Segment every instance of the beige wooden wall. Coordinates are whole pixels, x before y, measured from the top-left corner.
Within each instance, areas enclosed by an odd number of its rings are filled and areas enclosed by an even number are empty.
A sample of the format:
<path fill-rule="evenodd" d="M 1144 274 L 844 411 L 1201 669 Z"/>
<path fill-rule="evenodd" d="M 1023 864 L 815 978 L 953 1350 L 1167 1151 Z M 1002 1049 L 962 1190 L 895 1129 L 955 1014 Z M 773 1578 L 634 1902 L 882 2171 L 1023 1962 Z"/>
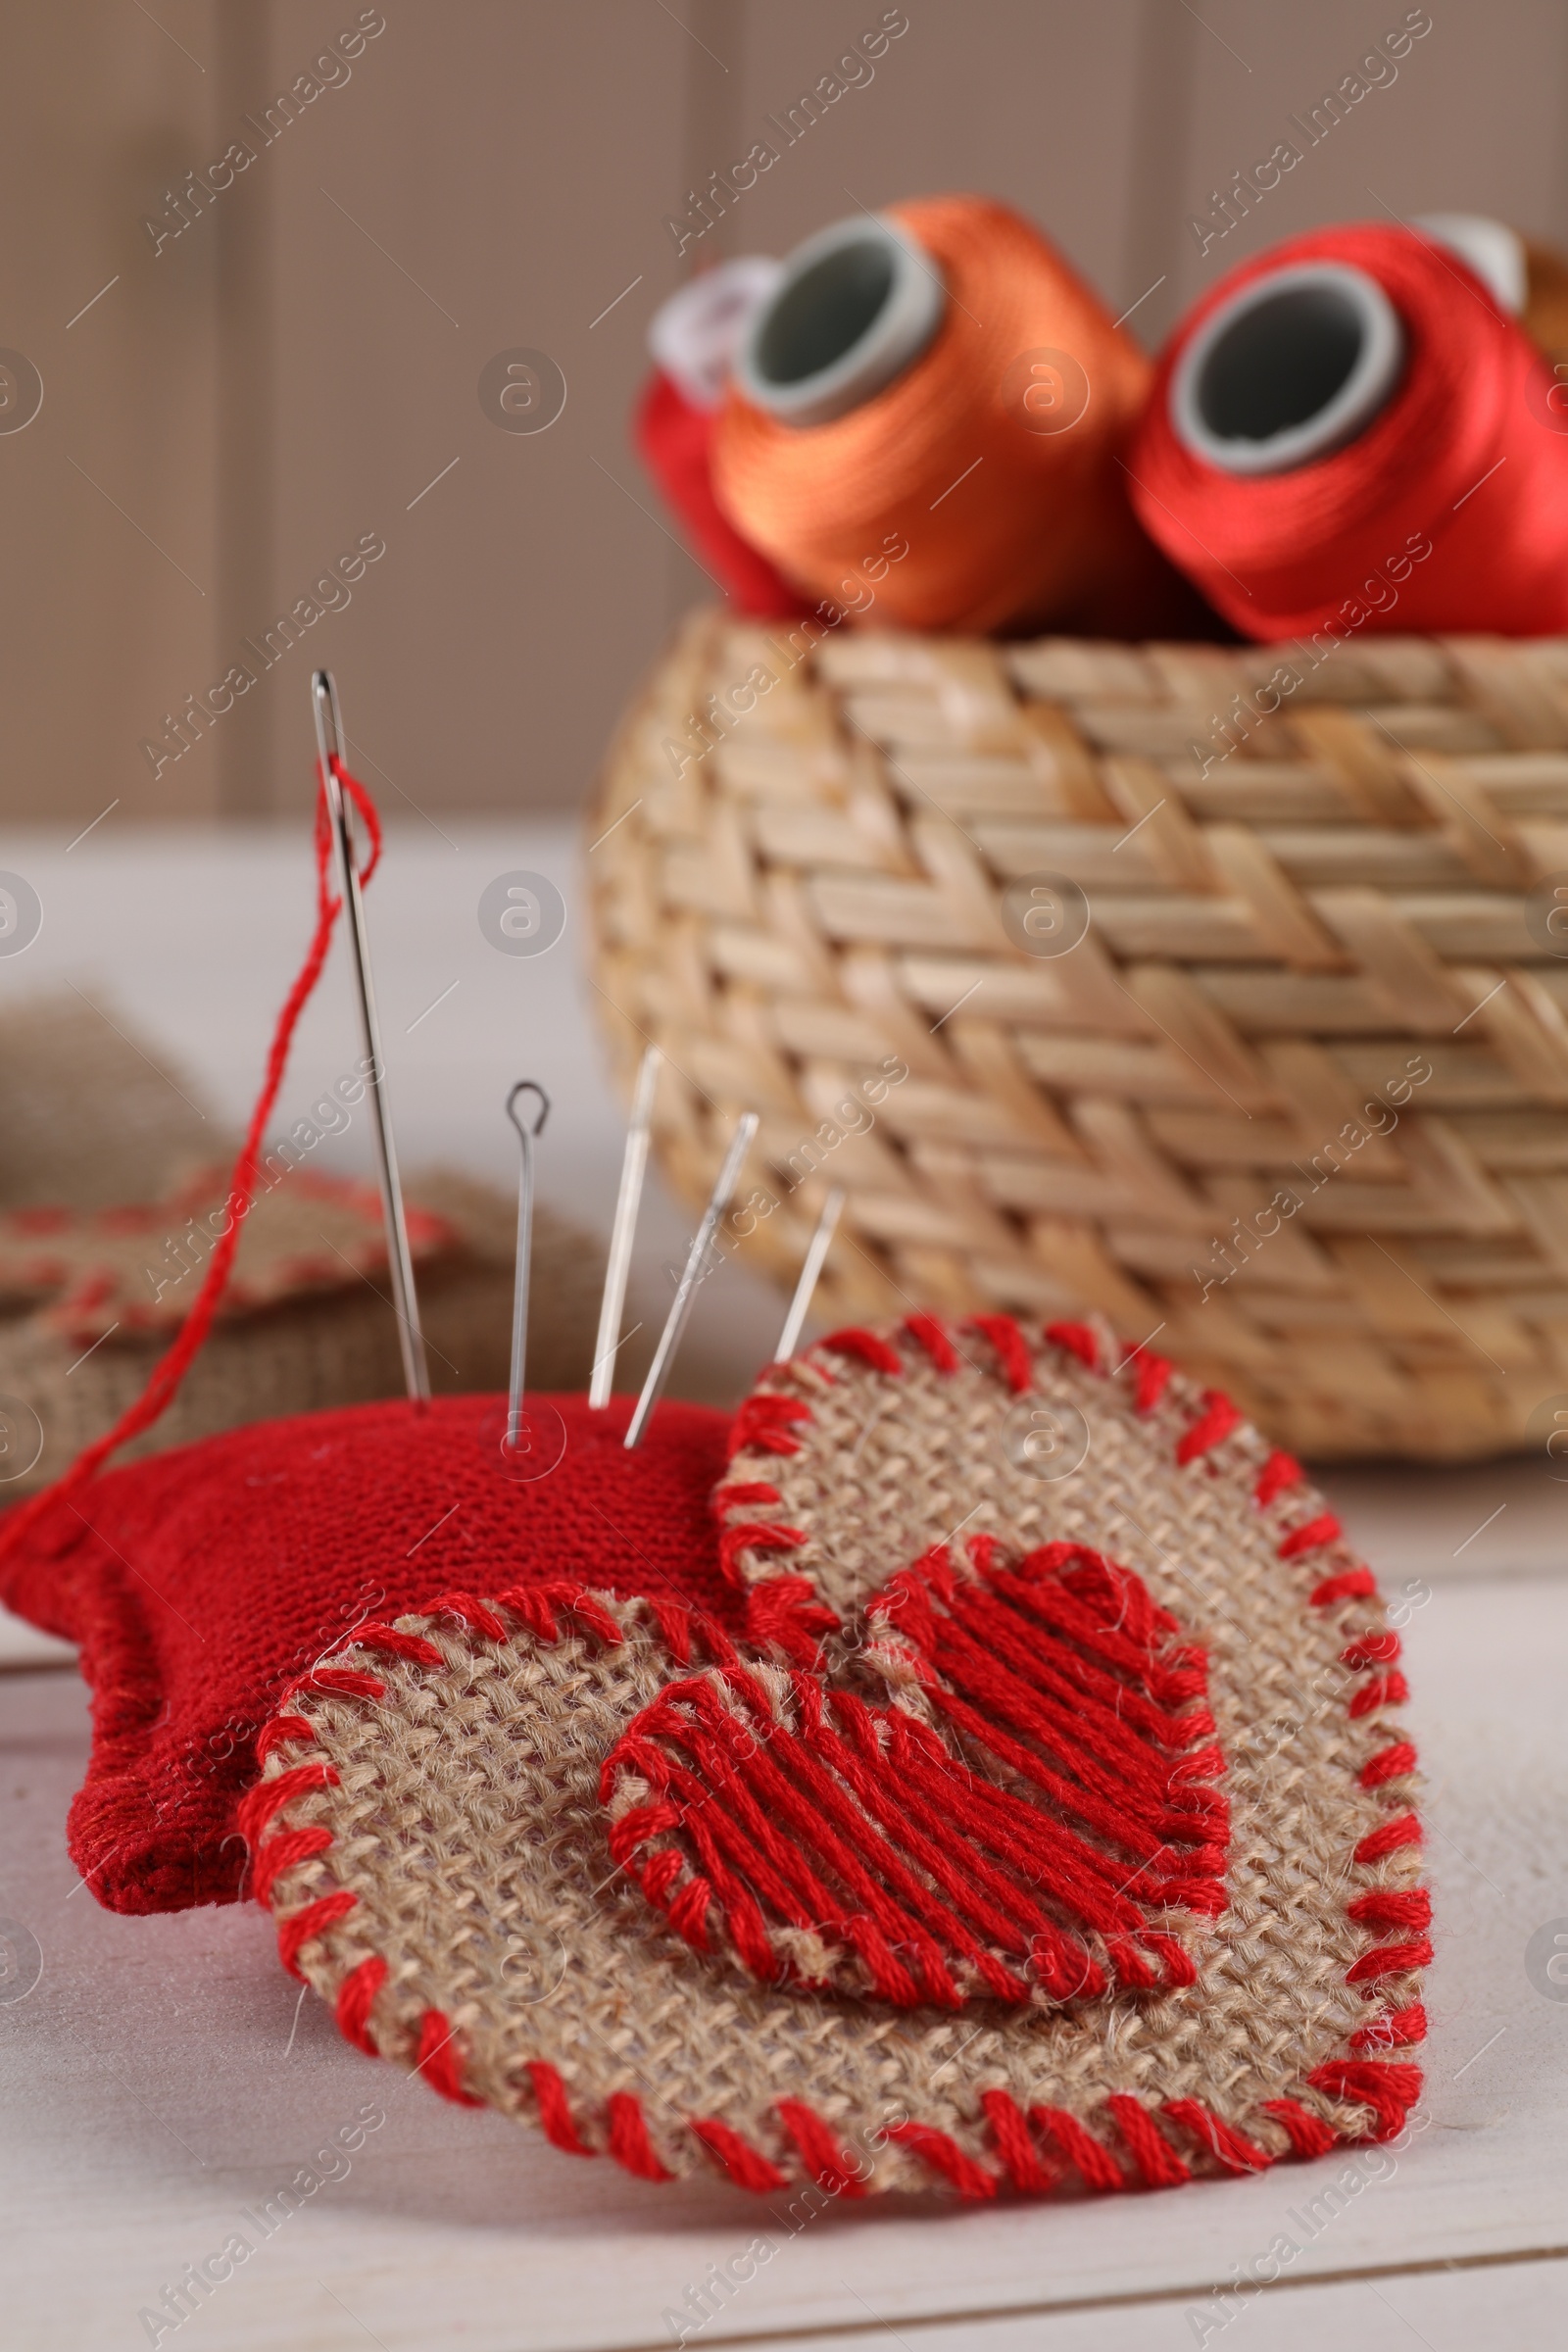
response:
<path fill-rule="evenodd" d="M 324 659 L 338 671 L 351 737 L 391 809 L 576 805 L 617 710 L 676 612 L 708 584 L 671 543 L 625 440 L 648 315 L 700 253 L 782 249 L 856 205 L 957 185 L 992 191 L 1034 213 L 1120 309 L 1152 340 L 1212 276 L 1253 247 L 1320 220 L 1484 209 L 1568 243 L 1568 14 L 1557 0 L 1432 0 L 1430 32 L 1244 223 L 1202 256 L 1187 223 L 1216 186 L 1259 158 L 1407 12 L 1351 0 L 906 0 L 907 30 L 681 263 L 663 223 L 695 182 L 733 161 L 883 13 L 879 0 L 380 0 L 380 29 L 269 144 L 247 124 L 363 18 L 355 0 L 55 0 L 9 10 L 0 28 L 6 264 L 0 336 L 42 373 L 44 406 L 24 431 L 0 434 L 4 695 L 0 710 L 0 813 L 69 823 L 296 809 L 310 791 L 306 670 Z M 543 348 L 566 375 L 566 410 L 545 434 L 505 433 L 481 412 L 477 378 L 493 353 Z M 244 649 L 366 534 L 386 549 L 267 670 Z M 142 743 L 243 661 L 258 683 L 155 776 Z M 239 138 L 256 159 L 159 249 L 141 222 Z"/>

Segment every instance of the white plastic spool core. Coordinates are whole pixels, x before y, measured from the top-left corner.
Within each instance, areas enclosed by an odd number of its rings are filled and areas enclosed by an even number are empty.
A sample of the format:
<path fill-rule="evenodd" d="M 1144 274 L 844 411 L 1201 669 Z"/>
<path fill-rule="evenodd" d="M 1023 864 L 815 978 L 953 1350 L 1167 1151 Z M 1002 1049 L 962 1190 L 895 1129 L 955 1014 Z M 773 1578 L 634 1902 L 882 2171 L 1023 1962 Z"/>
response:
<path fill-rule="evenodd" d="M 1491 218 L 1464 214 L 1436 213 L 1418 216 L 1411 225 L 1420 233 L 1442 243 L 1460 256 L 1494 295 L 1500 307 L 1515 317 L 1524 311 L 1528 297 L 1528 266 L 1523 240 L 1511 227 Z"/>
<path fill-rule="evenodd" d="M 1397 316 L 1378 282 L 1363 270 L 1338 263 L 1308 263 L 1288 268 L 1251 281 L 1210 315 L 1182 354 L 1172 380 L 1169 411 L 1176 435 L 1192 453 L 1220 470 L 1241 476 L 1293 471 L 1354 440 L 1391 398 L 1402 370 L 1406 338 Z"/>
<path fill-rule="evenodd" d="M 830 421 L 862 405 L 906 369 L 932 340 L 947 306 L 939 268 L 901 227 L 881 216 L 858 216 L 817 233 L 788 256 L 778 287 L 753 319 L 737 359 L 734 381 L 746 399 L 788 424 L 805 427 Z"/>
<path fill-rule="evenodd" d="M 782 277 L 782 265 L 769 257 L 746 256 L 723 262 L 699 273 L 661 306 L 648 326 L 648 348 L 653 359 L 694 407 L 710 411 L 720 404 L 748 324 Z"/>

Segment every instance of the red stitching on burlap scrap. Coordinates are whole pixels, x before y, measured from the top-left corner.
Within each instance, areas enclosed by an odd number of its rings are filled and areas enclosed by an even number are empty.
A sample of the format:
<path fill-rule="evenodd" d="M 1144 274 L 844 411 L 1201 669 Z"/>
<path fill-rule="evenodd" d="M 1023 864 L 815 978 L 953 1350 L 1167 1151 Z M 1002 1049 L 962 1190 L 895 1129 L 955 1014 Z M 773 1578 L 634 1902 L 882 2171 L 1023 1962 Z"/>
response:
<path fill-rule="evenodd" d="M 1095 2191 L 1176 2184 L 1192 2175 L 1141 2103 L 1124 2092 L 1105 2102 L 1136 2167 L 1136 2181 L 1084 2124 L 1066 2111 L 1034 2104 L 1026 2121 L 1046 2148 L 1043 2158 L 1021 2134 L 1022 2113 L 1004 2092 L 989 2092 L 981 2103 L 1009 2180 L 1027 2194 L 1055 2186 L 1065 2163 Z M 1376 2118 L 1378 2139 L 1395 2134 L 1420 2092 L 1419 2068 L 1356 2057 L 1317 2067 L 1307 2081 L 1324 2097 L 1366 2106 Z M 800 2101 L 779 2101 L 775 2113 L 808 2172 L 835 2194 L 862 2195 L 867 2185 L 851 2168 L 826 2120 Z M 750 1446 L 779 1455 L 801 1451 L 797 1427 L 815 1418 L 800 1399 L 763 1392 L 748 1399 L 732 1430 L 731 1457 Z M 888 2131 L 966 2197 L 990 2197 L 998 2183 L 951 2135 L 916 2122 Z M 1227 2170 L 1254 2170 L 1278 2159 L 1197 2101 L 1174 2101 L 1163 2111 Z M 607 2104 L 611 2155 L 645 2180 L 671 2179 L 654 2152 L 639 2099 L 616 2092 Z M 373 2052 L 367 2022 L 387 1966 L 374 1955 L 349 1971 L 339 1986 L 336 2014 L 347 2038 Z M 1352 2138 L 1295 2099 L 1261 2102 L 1298 2157 L 1313 2157 Z M 560 2075 L 543 2060 L 528 2063 L 545 2136 L 569 2153 L 592 2154 L 576 2130 Z M 279 1923 L 279 1953 L 296 1976 L 298 1950 L 357 1906 L 346 1888 L 308 1904 Z M 251 1791 L 253 1836 L 293 1798 L 336 1782 L 329 1765 L 289 1767 Z M 715 1660 L 738 1665 L 728 1638 L 680 1606 L 649 1604 L 661 1636 L 678 1663 L 687 1663 L 698 1627 Z M 1414 2002 L 1371 2020 L 1352 2039 L 1358 2053 L 1410 2045 L 1426 2035 L 1425 2010 Z M 772 2189 L 784 2180 L 770 2160 L 733 2134 L 740 2162 L 713 2143 L 712 2127 L 692 2124 L 707 2147 L 743 2185 Z M 1228 1400 L 1210 1391 L 1203 1414 L 1177 1445 L 1183 1465 L 1213 1448 L 1242 1419 Z M 1420 1823 L 1406 1810 L 1362 1838 L 1352 1858 L 1365 1866 L 1420 1840 Z M 353 1644 L 429 1666 L 442 1662 L 436 1645 L 387 1627 L 361 1628 Z M 1309 1601 L 1321 1609 L 1376 1594 L 1371 1571 L 1359 1565 L 1319 1582 Z M 1303 1481 L 1298 1463 L 1276 1448 L 1255 1480 L 1252 1498 L 1264 1509 Z M 1171 1373 L 1168 1363 L 1135 1348 L 1119 1369 L 1136 1366 L 1138 1411 L 1153 1409 Z M 554 1592 L 604 1641 L 623 1638 L 603 1602 L 583 1589 L 561 1586 Z M 1398 1740 L 1366 1761 L 1358 1778 L 1370 1789 L 1414 1769 L 1414 1747 Z M 1387 1947 L 1362 1956 L 1379 1975 L 1423 1965 L 1432 1954 L 1424 1938 Z M 1328 1514 L 1282 1540 L 1290 1557 L 1340 1539 L 1339 1525 Z M 315 1737 L 306 1718 L 274 1718 L 259 1740 L 259 1753 Z M 529 1594 L 501 1594 L 541 1640 L 561 1639 L 551 1606 L 523 1608 Z M 910 1333 L 940 1366 L 941 1354 L 930 1334 Z M 1396 1914 L 1362 1910 L 1365 1923 Z M 279 1859 L 272 1879 L 293 1865 Z"/>
<path fill-rule="evenodd" d="M 486 2102 L 466 2091 L 463 2085 L 464 2049 L 451 2022 L 442 2011 L 429 2007 L 420 2016 L 415 2071 L 422 2074 L 432 2089 L 452 2103 L 475 2109 Z"/>

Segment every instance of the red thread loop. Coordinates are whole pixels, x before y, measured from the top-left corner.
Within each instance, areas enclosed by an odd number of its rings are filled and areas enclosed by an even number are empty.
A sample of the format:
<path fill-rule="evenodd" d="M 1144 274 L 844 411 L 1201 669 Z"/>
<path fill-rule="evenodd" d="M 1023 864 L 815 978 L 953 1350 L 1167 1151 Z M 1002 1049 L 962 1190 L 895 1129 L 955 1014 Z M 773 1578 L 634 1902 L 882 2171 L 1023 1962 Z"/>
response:
<path fill-rule="evenodd" d="M 1421 1845 L 1424 1834 L 1418 1818 L 1413 1813 L 1407 1812 L 1385 1823 L 1364 1837 L 1355 1847 L 1353 1858 L 1356 1863 L 1366 1865 L 1374 1863 L 1402 1848 Z"/>
<path fill-rule="evenodd" d="M 1044 1330 L 1047 1341 L 1064 1348 L 1074 1355 L 1091 1371 L 1099 1370 L 1101 1362 L 1099 1340 L 1092 1327 L 1081 1322 L 1057 1321 L 1047 1325 Z"/>
<path fill-rule="evenodd" d="M 1078 2172 L 1088 2188 L 1099 2193 L 1110 2193 L 1126 2189 L 1130 2184 L 1115 2157 L 1068 2111 L 1037 2104 L 1029 2110 L 1031 2122 Z"/>
<path fill-rule="evenodd" d="M 1268 1457 L 1254 1487 L 1254 1500 L 1260 1508 L 1269 1506 L 1280 1494 L 1303 1483 L 1305 1475 L 1299 1463 L 1287 1452 L 1276 1448 Z"/>
<path fill-rule="evenodd" d="M 1192 2179 L 1190 2169 L 1165 2139 L 1141 2102 L 1130 2093 L 1114 2093 L 1106 2100 L 1145 2185 L 1153 2188 L 1177 2185 Z"/>
<path fill-rule="evenodd" d="M 1423 2079 L 1421 2070 L 1413 2065 L 1357 2061 L 1336 2061 L 1318 2067 L 1306 2080 L 1330 2098 L 1363 2103 L 1373 2111 L 1377 2125 L 1370 2137 L 1380 2140 L 1394 2136 L 1403 2126 L 1406 2114 L 1419 2097 Z"/>
<path fill-rule="evenodd" d="M 862 1361 L 870 1368 L 892 1377 L 902 1376 L 903 1362 L 896 1349 L 877 1334 L 861 1327 L 848 1327 L 825 1337 L 819 1345 L 827 1350 Z"/>
<path fill-rule="evenodd" d="M 597 2152 L 582 2141 L 572 2118 L 564 2082 L 557 2069 L 546 2060 L 528 2061 L 527 2070 L 535 2092 L 541 2128 L 552 2144 L 562 2151 L 581 2157 L 591 2157 Z"/>
<path fill-rule="evenodd" d="M 904 2144 L 948 2180 L 963 2199 L 977 2201 L 996 2196 L 997 2178 L 968 2156 L 950 2134 L 912 2120 L 887 2126 L 888 2136 Z"/>
<path fill-rule="evenodd" d="M 298 1981 L 303 1981 L 303 1973 L 298 1964 L 298 1956 L 303 1946 L 357 1907 L 358 1898 L 349 1890 L 341 1889 L 322 1897 L 278 1922 L 278 1952 L 286 1971 Z"/>
<path fill-rule="evenodd" d="M 943 1326 L 934 1315 L 923 1311 L 910 1314 L 905 1320 L 904 1329 L 914 1342 L 923 1348 L 938 1371 L 948 1375 L 957 1370 L 959 1360 L 956 1350 Z"/>
<path fill-rule="evenodd" d="M 1176 1458 L 1179 1465 L 1185 1467 L 1208 1453 L 1242 1423 L 1244 1417 L 1232 1400 L 1221 1392 L 1210 1390 L 1203 1392 L 1204 1412 L 1189 1428 L 1177 1445 Z"/>
<path fill-rule="evenodd" d="M 799 2101 L 781 2098 L 775 2106 L 780 2122 L 793 2141 L 810 2175 L 827 2193 L 857 2199 L 867 2195 L 867 2179 L 854 2167 L 828 2125 L 810 2108 Z"/>
<path fill-rule="evenodd" d="M 1274 2160 L 1272 2155 L 1196 2099 L 1188 2097 L 1162 2102 L 1162 2112 L 1173 2122 L 1189 2131 L 1208 2154 L 1230 2173 L 1243 2176 L 1268 2168 Z"/>
<path fill-rule="evenodd" d="M 462 2051 L 449 2019 L 439 2010 L 430 2008 L 421 2015 L 416 2066 L 436 2092 L 453 2103 L 471 2108 L 482 2106 L 484 2102 L 470 2094 L 462 2085 Z"/>
<path fill-rule="evenodd" d="M 989 2121 L 1000 2153 L 1014 2186 L 1024 2194 L 1044 2194 L 1058 2184 L 1062 2170 L 1043 2157 L 1034 2140 L 1027 2117 L 1005 2090 L 994 2089 L 982 2093 L 981 2105 Z"/>
<path fill-rule="evenodd" d="M 336 2023 L 346 2039 L 368 2056 L 376 2057 L 379 2052 L 369 2034 L 369 2016 L 375 1998 L 388 1975 L 387 1962 L 378 1955 L 372 1955 L 357 1965 L 342 1981 L 335 2005 Z"/>
<path fill-rule="evenodd" d="M 1021 1395 L 1029 1390 L 1033 1382 L 1033 1360 L 1027 1340 L 1014 1318 L 998 1313 L 972 1317 L 972 1327 L 990 1341 L 998 1353 L 1004 1375 L 1012 1393 Z"/>
<path fill-rule="evenodd" d="M 734 2129 L 718 2119 L 692 2120 L 690 2129 L 737 2185 L 754 2193 L 766 2193 L 786 2186 L 786 2176 L 758 2150 L 754 2149 Z"/>
<path fill-rule="evenodd" d="M 1298 2102 L 1287 2098 L 1263 2101 L 1263 2111 L 1273 2116 L 1287 2132 L 1295 2156 L 1301 2159 L 1314 2159 L 1327 2153 L 1336 2145 L 1338 2135 L 1325 2121 Z"/>
<path fill-rule="evenodd" d="M 639 2178 L 659 2183 L 674 2178 L 657 2157 L 650 2139 L 640 2100 L 632 2093 L 622 2091 L 612 2094 L 608 2102 L 610 2129 L 609 2151 L 615 2162 Z"/>

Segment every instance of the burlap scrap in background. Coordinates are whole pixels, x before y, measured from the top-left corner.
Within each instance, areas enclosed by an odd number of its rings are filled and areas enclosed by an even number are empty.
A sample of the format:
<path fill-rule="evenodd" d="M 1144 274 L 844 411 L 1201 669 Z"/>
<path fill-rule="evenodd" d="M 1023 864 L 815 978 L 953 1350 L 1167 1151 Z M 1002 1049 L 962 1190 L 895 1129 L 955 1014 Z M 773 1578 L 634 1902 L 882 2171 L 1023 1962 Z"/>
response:
<path fill-rule="evenodd" d="M 0 1210 L 50 1205 L 91 1210 L 159 1197 L 234 1146 L 195 1084 L 126 1019 L 69 990 L 11 1006 L 0 1026 Z M 124 1449 L 127 1460 L 251 1421 L 400 1394 L 403 1382 L 396 1323 L 382 1284 L 360 1279 L 337 1293 L 311 1295 L 217 1325 L 176 1400 L 153 1430 Z M 34 1310 L 0 1317 L 0 1503 L 15 1499 L 52 1480 L 139 1395 L 169 1337 L 110 1341 L 86 1357 Z M 447 1169 L 411 1173 L 408 1196 L 454 1227 L 460 1244 L 420 1267 L 418 1291 L 433 1388 L 440 1393 L 500 1389 L 508 1378 L 515 1205 L 490 1186 Z M 535 1215 L 529 1344 L 529 1386 L 547 1389 L 581 1387 L 589 1371 L 603 1259 L 600 1244 L 541 1205 Z M 4 1470 L 34 1453 L 40 1427 L 43 1447 L 29 1468 L 7 1479 Z"/>

